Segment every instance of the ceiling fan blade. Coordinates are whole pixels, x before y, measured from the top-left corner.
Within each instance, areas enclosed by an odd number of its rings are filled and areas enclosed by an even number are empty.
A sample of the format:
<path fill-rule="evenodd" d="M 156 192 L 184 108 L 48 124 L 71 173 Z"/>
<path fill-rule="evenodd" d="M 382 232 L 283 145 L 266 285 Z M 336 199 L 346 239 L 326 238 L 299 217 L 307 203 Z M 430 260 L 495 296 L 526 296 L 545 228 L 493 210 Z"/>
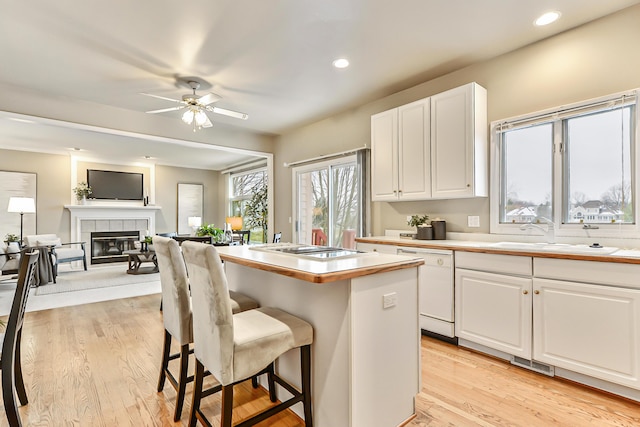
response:
<path fill-rule="evenodd" d="M 181 103 L 185 103 L 181 100 L 179 100 L 165 97 L 157 95 L 145 93 L 139 93 L 142 95 L 156 98 L 173 102 Z"/>
<path fill-rule="evenodd" d="M 248 120 L 248 114 L 234 111 L 217 107 L 209 107 L 208 110 L 218 114 L 226 115 L 232 117 L 244 120 Z"/>
<path fill-rule="evenodd" d="M 146 113 L 153 114 L 166 112 L 178 110 L 185 108 L 186 108 L 186 105 L 182 106 L 179 106 L 161 109 L 156 110 L 146 111 Z"/>
<path fill-rule="evenodd" d="M 205 95 L 196 100 L 196 102 L 202 105 L 207 105 L 218 101 L 223 98 L 222 97 L 214 93 L 209 93 Z"/>
<path fill-rule="evenodd" d="M 202 128 L 208 128 L 213 126 L 213 125 L 209 118 L 207 117 L 206 121 L 205 122 L 202 126 Z"/>

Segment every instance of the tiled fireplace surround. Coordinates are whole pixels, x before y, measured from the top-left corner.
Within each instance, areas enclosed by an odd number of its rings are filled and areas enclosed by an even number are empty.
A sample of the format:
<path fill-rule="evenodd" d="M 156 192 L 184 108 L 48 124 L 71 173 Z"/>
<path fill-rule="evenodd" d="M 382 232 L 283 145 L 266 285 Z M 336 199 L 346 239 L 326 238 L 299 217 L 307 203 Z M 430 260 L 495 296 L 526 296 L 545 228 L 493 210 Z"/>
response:
<path fill-rule="evenodd" d="M 70 222 L 71 241 L 76 242 L 80 241 L 91 242 L 91 232 L 116 231 L 140 231 L 140 236 L 144 236 L 147 230 L 151 236 L 155 234 L 155 216 L 160 207 L 154 206 L 118 205 L 66 205 L 65 208 L 69 210 L 71 214 Z"/>

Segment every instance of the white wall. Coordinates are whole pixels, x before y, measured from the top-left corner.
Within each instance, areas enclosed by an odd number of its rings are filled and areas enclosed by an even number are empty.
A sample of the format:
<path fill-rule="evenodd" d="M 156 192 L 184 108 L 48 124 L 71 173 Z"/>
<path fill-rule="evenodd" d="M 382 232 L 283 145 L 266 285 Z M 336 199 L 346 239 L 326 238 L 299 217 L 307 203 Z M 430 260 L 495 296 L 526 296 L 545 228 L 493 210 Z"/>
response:
<path fill-rule="evenodd" d="M 638 5 L 527 47 L 437 78 L 406 90 L 287 133 L 278 138 L 275 148 L 275 174 L 276 196 L 275 229 L 283 231 L 283 239 L 291 239 L 291 225 L 287 222 L 291 212 L 291 170 L 282 166 L 284 162 L 291 162 L 370 144 L 370 115 L 399 106 L 475 80 L 488 90 L 488 120 L 492 121 L 630 89 L 640 87 L 640 57 L 637 53 L 637 44 L 640 39 L 640 5 Z M 417 213 L 428 213 L 432 218 L 439 216 L 447 221 L 448 231 L 489 233 L 489 198 L 443 201 L 389 203 L 379 202 L 372 205 L 372 234 L 379 235 L 386 229 L 410 229 L 406 224 L 406 216 Z M 481 228 L 467 228 L 467 215 L 480 215 Z"/>

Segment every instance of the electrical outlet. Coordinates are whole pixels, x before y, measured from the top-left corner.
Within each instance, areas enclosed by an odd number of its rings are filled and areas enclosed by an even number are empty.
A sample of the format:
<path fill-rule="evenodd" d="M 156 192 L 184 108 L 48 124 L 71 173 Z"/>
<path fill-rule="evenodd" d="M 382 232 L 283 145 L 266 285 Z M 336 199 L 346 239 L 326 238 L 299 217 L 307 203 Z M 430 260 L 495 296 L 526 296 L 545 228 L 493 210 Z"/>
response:
<path fill-rule="evenodd" d="M 476 228 L 480 227 L 480 217 L 478 216 L 468 216 L 468 227 L 471 228 Z"/>
<path fill-rule="evenodd" d="M 393 293 L 385 294 L 383 296 L 383 309 L 391 308 L 392 307 L 397 305 L 398 299 L 397 294 L 398 293 L 394 292 Z"/>

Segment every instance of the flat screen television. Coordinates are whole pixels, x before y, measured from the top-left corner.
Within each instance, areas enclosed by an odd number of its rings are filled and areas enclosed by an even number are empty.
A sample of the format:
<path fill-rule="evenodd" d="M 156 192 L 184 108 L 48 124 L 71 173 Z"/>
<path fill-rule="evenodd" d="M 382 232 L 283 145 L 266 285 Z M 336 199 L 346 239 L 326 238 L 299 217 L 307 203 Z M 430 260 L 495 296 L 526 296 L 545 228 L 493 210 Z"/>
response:
<path fill-rule="evenodd" d="M 97 170 L 87 169 L 87 184 L 91 187 L 92 193 L 89 198 L 100 199 L 123 200 L 143 200 L 143 173 L 120 172 L 114 171 Z"/>

